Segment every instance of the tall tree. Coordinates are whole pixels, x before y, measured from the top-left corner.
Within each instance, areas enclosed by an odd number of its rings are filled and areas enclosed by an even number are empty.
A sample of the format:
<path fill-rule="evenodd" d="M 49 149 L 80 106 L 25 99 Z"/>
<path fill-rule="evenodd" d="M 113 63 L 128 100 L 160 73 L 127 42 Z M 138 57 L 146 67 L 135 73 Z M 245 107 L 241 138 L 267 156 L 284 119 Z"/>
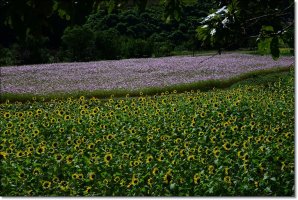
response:
<path fill-rule="evenodd" d="M 258 43 L 259 49 L 270 49 L 273 58 L 276 59 L 279 57 L 279 43 L 280 39 L 284 39 L 284 41 L 289 43 L 292 47 L 293 40 L 288 38 L 293 38 L 293 35 L 286 33 L 289 32 L 293 32 L 294 18 L 294 4 L 293 0 L 279 1 L 275 0 L 253 1 L 249 2 L 242 0 L 218 0 L 218 9 L 213 11 L 201 21 L 201 25 L 197 29 L 199 39 L 206 43 L 210 44 L 219 49 L 225 47 L 245 41 L 249 38 L 255 38 Z"/>

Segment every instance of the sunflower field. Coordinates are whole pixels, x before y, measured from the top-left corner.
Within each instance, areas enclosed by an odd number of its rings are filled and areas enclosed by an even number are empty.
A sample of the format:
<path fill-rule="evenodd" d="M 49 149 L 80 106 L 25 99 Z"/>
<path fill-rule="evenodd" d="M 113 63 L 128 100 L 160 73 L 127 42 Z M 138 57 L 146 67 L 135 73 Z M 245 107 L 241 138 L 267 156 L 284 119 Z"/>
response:
<path fill-rule="evenodd" d="M 262 85 L 244 85 L 225 90 L 214 90 L 207 92 L 191 91 L 178 94 L 175 90 L 154 96 L 147 96 L 143 94 L 134 98 L 130 97 L 102 99 L 81 97 L 77 99 L 71 98 L 60 100 L 20 102 L 0 104 L 1 114 L 0 120 L 1 142 L 0 146 L 1 196 L 261 196 L 294 196 L 294 72 L 290 76 L 277 80 L 274 84 Z"/>

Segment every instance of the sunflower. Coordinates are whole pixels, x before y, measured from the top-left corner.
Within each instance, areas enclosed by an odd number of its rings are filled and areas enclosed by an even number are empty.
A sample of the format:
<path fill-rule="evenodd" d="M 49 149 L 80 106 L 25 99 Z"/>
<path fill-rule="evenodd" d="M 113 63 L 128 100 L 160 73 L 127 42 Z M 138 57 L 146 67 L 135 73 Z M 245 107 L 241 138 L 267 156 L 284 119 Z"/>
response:
<path fill-rule="evenodd" d="M 171 183 L 173 178 L 171 172 L 169 174 L 168 172 L 164 175 L 163 179 L 164 183 L 168 184 Z"/>
<path fill-rule="evenodd" d="M 54 183 L 58 183 L 59 182 L 59 178 L 56 176 L 55 175 L 52 179 L 53 184 Z"/>
<path fill-rule="evenodd" d="M 47 181 L 44 181 L 42 184 L 43 188 L 46 189 L 50 188 L 51 186 L 51 182 Z"/>
<path fill-rule="evenodd" d="M 201 118 L 203 118 L 207 115 L 206 114 L 205 112 L 201 112 L 200 115 Z"/>
<path fill-rule="evenodd" d="M 87 186 L 84 192 L 85 195 L 86 193 L 86 195 L 90 193 L 92 188 L 91 186 Z"/>
<path fill-rule="evenodd" d="M 110 140 L 114 138 L 115 136 L 112 134 L 108 134 L 106 137 L 107 140 Z"/>
<path fill-rule="evenodd" d="M 59 128 L 59 133 L 63 133 L 64 132 L 64 128 Z"/>
<path fill-rule="evenodd" d="M 28 116 L 30 117 L 34 114 L 32 113 L 34 112 L 30 111 L 26 113 L 28 114 Z"/>
<path fill-rule="evenodd" d="M 161 162 L 164 160 L 164 156 L 163 155 L 159 155 L 157 159 L 160 163 Z"/>
<path fill-rule="evenodd" d="M 42 174 L 42 170 L 39 168 L 35 168 L 33 171 L 33 173 L 35 176 L 40 175 Z"/>
<path fill-rule="evenodd" d="M 66 142 L 67 145 L 70 145 L 74 142 L 70 139 L 68 139 Z"/>
<path fill-rule="evenodd" d="M 76 173 L 72 174 L 71 178 L 72 177 L 74 179 L 78 179 L 78 175 L 79 174 Z"/>
<path fill-rule="evenodd" d="M 169 153 L 168 153 L 170 157 L 173 157 L 175 153 L 174 151 L 169 151 Z"/>
<path fill-rule="evenodd" d="M 209 155 L 210 151 L 211 150 L 207 147 L 205 150 L 205 154 L 208 155 Z"/>
<path fill-rule="evenodd" d="M 215 144 L 216 140 L 216 136 L 214 136 L 210 138 L 211 143 Z"/>
<path fill-rule="evenodd" d="M 17 151 L 16 154 L 17 158 L 23 157 L 25 155 L 23 151 Z"/>
<path fill-rule="evenodd" d="M 107 153 L 104 157 L 104 162 L 109 163 L 112 159 L 113 158 L 111 153 Z"/>
<path fill-rule="evenodd" d="M 61 154 L 57 154 L 56 153 L 55 158 L 57 162 L 61 162 L 63 159 L 63 155 Z"/>
<path fill-rule="evenodd" d="M 209 165 L 208 168 L 209 174 L 213 174 L 214 172 L 214 166 L 213 165 Z"/>
<path fill-rule="evenodd" d="M 131 186 L 132 184 L 133 186 L 138 184 L 139 183 L 139 179 L 135 177 L 137 176 L 133 175 L 131 182 Z"/>
<path fill-rule="evenodd" d="M 227 127 L 231 124 L 228 122 L 224 122 L 223 125 L 225 127 Z"/>
<path fill-rule="evenodd" d="M 69 183 L 65 181 L 61 181 L 59 184 L 60 189 L 64 191 L 68 189 L 69 188 L 68 184 Z"/>
<path fill-rule="evenodd" d="M 227 151 L 229 151 L 231 148 L 231 146 L 229 142 L 225 142 L 223 145 L 223 148 Z"/>
<path fill-rule="evenodd" d="M 224 182 L 230 185 L 232 182 L 231 181 L 231 177 L 229 176 L 225 176 L 224 178 Z"/>
<path fill-rule="evenodd" d="M 10 112 L 6 112 L 3 114 L 4 118 L 8 119 L 12 117 L 11 116 Z"/>
<path fill-rule="evenodd" d="M 227 176 L 229 173 L 229 168 L 227 167 L 225 167 L 224 170 L 225 175 Z"/>
<path fill-rule="evenodd" d="M 56 122 L 56 119 L 55 118 L 51 118 L 50 120 L 50 124 L 51 122 L 52 124 Z"/>
<path fill-rule="evenodd" d="M 184 142 L 184 148 L 188 148 L 190 146 L 190 142 Z"/>
<path fill-rule="evenodd" d="M 252 128 L 257 124 L 253 121 L 251 121 L 249 125 L 250 125 L 251 129 Z"/>
<path fill-rule="evenodd" d="M 181 143 L 182 139 L 180 138 L 176 138 L 174 141 L 175 144 L 177 144 Z"/>
<path fill-rule="evenodd" d="M 189 155 L 187 158 L 188 161 L 194 161 L 195 160 L 195 156 L 193 155 Z"/>
<path fill-rule="evenodd" d="M 94 148 L 95 146 L 95 144 L 94 143 L 90 143 L 89 142 L 88 147 L 89 150 Z"/>
<path fill-rule="evenodd" d="M 81 180 L 82 178 L 83 180 L 84 176 L 82 173 L 78 173 L 80 174 L 77 174 L 77 179 Z"/>
<path fill-rule="evenodd" d="M 217 129 L 213 127 L 211 130 L 211 133 L 214 134 L 217 132 Z"/>
<path fill-rule="evenodd" d="M 194 183 L 197 184 L 200 182 L 200 174 L 198 173 L 196 173 L 193 178 Z"/>
<path fill-rule="evenodd" d="M 234 133 L 238 128 L 238 126 L 236 125 L 232 126 L 231 127 L 231 131 Z"/>
<path fill-rule="evenodd" d="M 41 115 L 43 111 L 41 109 L 37 109 L 36 112 L 36 114 L 40 115 L 40 113 Z"/>
<path fill-rule="evenodd" d="M 115 176 L 114 178 L 114 182 L 119 183 L 121 179 L 119 176 Z"/>
<path fill-rule="evenodd" d="M 6 159 L 6 158 L 8 154 L 5 152 L 0 152 L 0 160 L 5 159 Z"/>
<path fill-rule="evenodd" d="M 153 175 L 157 175 L 159 171 L 159 170 L 156 166 L 154 169 L 153 167 L 152 173 Z"/>
<path fill-rule="evenodd" d="M 153 184 L 153 178 L 149 178 L 147 181 L 147 183 L 151 188 Z"/>
<path fill-rule="evenodd" d="M 34 193 L 33 192 L 35 191 L 31 190 L 29 190 L 26 192 L 26 196 L 34 196 Z"/>
<path fill-rule="evenodd" d="M 249 157 L 248 154 L 249 153 L 245 153 L 242 158 L 243 161 L 247 161 Z"/>
<path fill-rule="evenodd" d="M 39 146 L 36 150 L 37 155 L 38 154 L 41 154 L 45 152 L 45 147 L 43 146 Z"/>
<path fill-rule="evenodd" d="M 266 141 L 267 142 L 269 143 L 270 142 L 274 139 L 273 138 L 270 134 L 270 136 L 267 136 Z M 288 133 L 285 134 L 286 138 L 290 137 L 289 136 Z"/>
<path fill-rule="evenodd" d="M 185 150 L 183 149 L 182 148 L 179 152 L 180 156 L 183 157 L 185 156 Z"/>
<path fill-rule="evenodd" d="M 53 142 L 51 146 L 54 148 L 57 148 L 58 147 L 58 143 L 57 142 Z"/>
<path fill-rule="evenodd" d="M 238 155 L 239 158 L 242 158 L 244 156 L 244 152 L 242 151 L 238 151 L 237 155 Z"/>
<path fill-rule="evenodd" d="M 147 155 L 146 162 L 147 164 L 151 162 L 153 160 L 153 156 L 151 155 Z"/>
<path fill-rule="evenodd" d="M 28 176 L 22 171 L 18 174 L 18 176 L 19 178 L 24 179 Z"/>
<path fill-rule="evenodd" d="M 240 144 L 236 141 L 233 141 L 235 142 L 231 145 L 234 147 L 238 147 L 239 145 Z"/>
<path fill-rule="evenodd" d="M 221 150 L 215 149 L 213 151 L 214 156 L 217 158 L 219 157 L 220 151 Z"/>
<path fill-rule="evenodd" d="M 133 162 L 133 166 L 135 166 L 135 167 L 141 164 L 142 163 L 138 160 L 137 160 Z"/>
<path fill-rule="evenodd" d="M 66 158 L 66 162 L 67 164 L 71 164 L 73 161 L 73 155 L 68 155 Z"/>
<path fill-rule="evenodd" d="M 34 151 L 34 147 L 32 145 L 28 147 L 27 150 L 29 153 L 33 153 Z"/>
<path fill-rule="evenodd" d="M 247 149 L 248 147 L 247 141 L 244 141 L 242 147 L 243 145 L 243 149 Z"/>
<path fill-rule="evenodd" d="M 71 116 L 69 115 L 65 115 L 64 118 L 65 121 L 67 121 L 71 119 Z"/>
<path fill-rule="evenodd" d="M 8 122 L 6 126 L 9 130 L 10 129 L 13 127 L 13 123 L 12 122 Z"/>

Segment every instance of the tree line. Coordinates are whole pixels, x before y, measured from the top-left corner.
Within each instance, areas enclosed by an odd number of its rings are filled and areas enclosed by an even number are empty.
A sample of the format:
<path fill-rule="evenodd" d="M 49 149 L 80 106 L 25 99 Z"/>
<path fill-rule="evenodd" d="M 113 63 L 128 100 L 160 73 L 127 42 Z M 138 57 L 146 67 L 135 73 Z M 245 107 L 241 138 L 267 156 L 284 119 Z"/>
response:
<path fill-rule="evenodd" d="M 0 0 L 0 65 L 14 65 L 39 63 L 99 60 L 104 59 L 116 59 L 136 57 L 168 56 L 174 51 L 192 51 L 206 49 L 236 49 L 240 47 L 253 48 L 258 48 L 261 53 L 268 52 L 278 58 L 278 48 L 281 44 L 290 47 L 294 46 L 294 29 L 293 25 L 294 13 L 293 1 L 266 0 L 249 2 L 242 0 L 167 0 L 160 1 L 156 0 L 107 0 L 103 1 L 79 0 L 65 1 L 61 0 Z"/>

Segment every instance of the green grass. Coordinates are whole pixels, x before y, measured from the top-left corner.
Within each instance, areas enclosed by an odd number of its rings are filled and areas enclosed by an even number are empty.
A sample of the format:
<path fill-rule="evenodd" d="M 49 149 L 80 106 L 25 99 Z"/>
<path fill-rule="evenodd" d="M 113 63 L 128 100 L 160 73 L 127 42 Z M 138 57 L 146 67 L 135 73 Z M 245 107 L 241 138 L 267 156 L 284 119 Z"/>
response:
<path fill-rule="evenodd" d="M 270 82 L 275 81 L 277 77 L 284 76 L 290 71 L 291 67 L 286 68 L 279 68 L 263 70 L 255 71 L 236 76 L 229 79 L 221 80 L 213 80 L 194 82 L 195 83 L 180 84 L 164 87 L 155 87 L 145 88 L 137 90 L 126 90 L 122 89 L 116 90 L 99 90 L 90 92 L 86 91 L 77 91 L 70 93 L 55 93 L 42 95 L 28 94 L 17 94 L 7 93 L 1 94 L 0 99 L 0 103 L 6 102 L 8 100 L 11 102 L 24 102 L 32 100 L 33 98 L 37 101 L 48 101 L 52 99 L 64 99 L 70 97 L 75 98 L 79 98 L 80 96 L 84 96 L 88 98 L 94 97 L 103 99 L 108 98 L 112 96 L 118 98 L 125 97 L 128 93 L 130 97 L 135 97 L 140 96 L 140 92 L 144 95 L 157 95 L 163 93 L 167 91 L 176 91 L 177 93 L 181 93 L 187 91 L 195 90 L 206 91 L 214 89 L 225 89 L 231 87 L 235 87 L 235 85 L 246 84 L 261 84 Z"/>

